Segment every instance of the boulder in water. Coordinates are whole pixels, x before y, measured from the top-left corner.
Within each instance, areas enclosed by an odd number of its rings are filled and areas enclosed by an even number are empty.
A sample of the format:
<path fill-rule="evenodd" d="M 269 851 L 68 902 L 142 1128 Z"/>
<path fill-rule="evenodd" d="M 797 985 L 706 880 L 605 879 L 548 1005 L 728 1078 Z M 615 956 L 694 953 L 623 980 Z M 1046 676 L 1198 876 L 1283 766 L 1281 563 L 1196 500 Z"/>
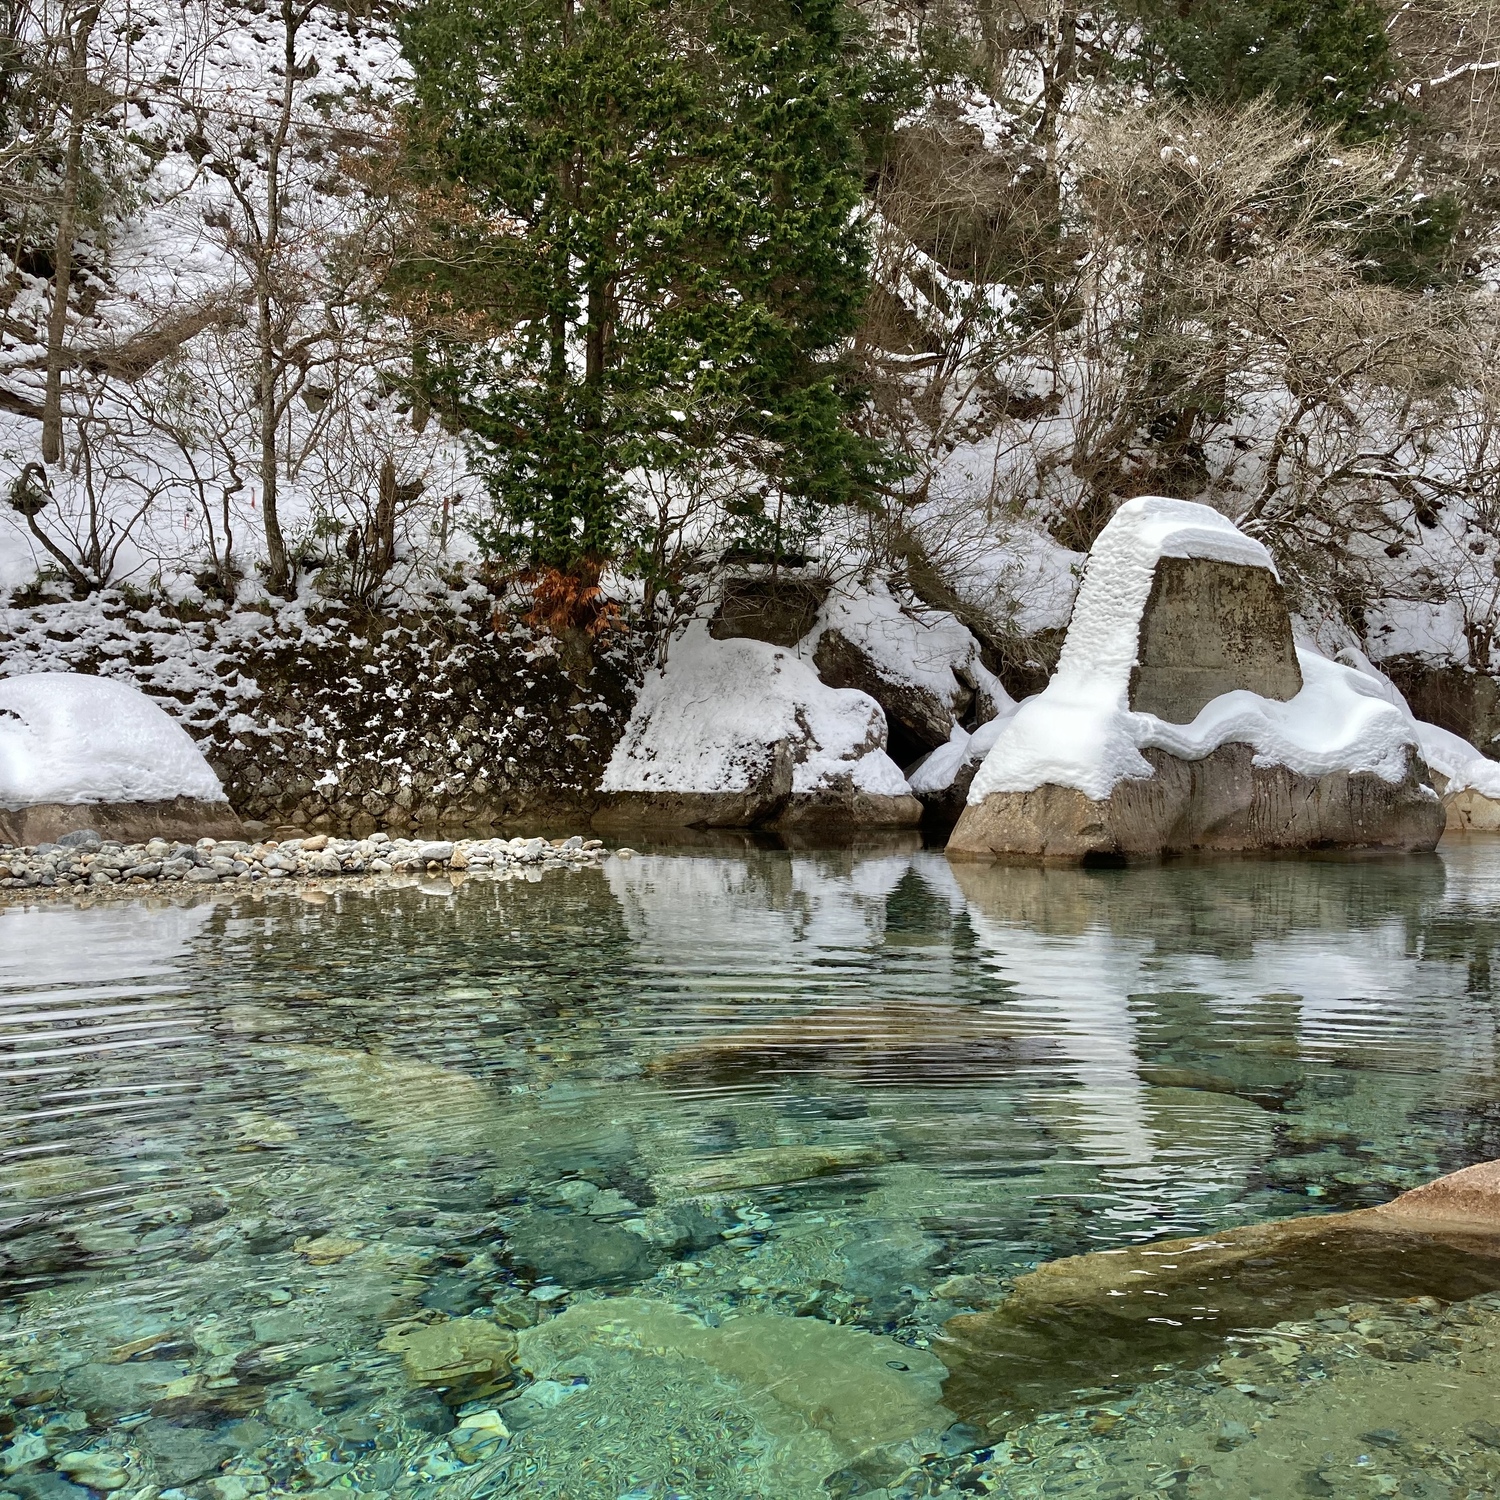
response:
<path fill-rule="evenodd" d="M 1443 831 L 1444 811 L 1427 777 L 1417 725 L 1368 674 L 1295 647 L 1279 579 L 1266 549 L 1206 506 L 1150 496 L 1125 503 L 1100 535 L 1090 558 L 1056 672 L 1044 692 L 1022 704 L 1001 730 L 974 778 L 948 850 L 954 856 L 1068 861 L 1149 858 L 1171 853 L 1325 848 L 1432 849 Z"/>
<path fill-rule="evenodd" d="M 1449 1302 L 1500 1289 L 1500 1162 L 1490 1162 L 1444 1177 L 1376 1209 L 1279 1221 L 1060 1259 L 1016 1279 L 1009 1297 L 997 1307 L 952 1318 L 934 1349 L 950 1371 L 943 1398 L 959 1415 L 993 1428 L 1007 1425 L 1021 1415 L 1062 1403 L 1078 1387 L 1125 1387 L 1147 1378 L 1164 1361 L 1191 1363 L 1219 1350 L 1231 1335 L 1305 1317 L 1322 1308 L 1359 1299 L 1430 1296 Z"/>

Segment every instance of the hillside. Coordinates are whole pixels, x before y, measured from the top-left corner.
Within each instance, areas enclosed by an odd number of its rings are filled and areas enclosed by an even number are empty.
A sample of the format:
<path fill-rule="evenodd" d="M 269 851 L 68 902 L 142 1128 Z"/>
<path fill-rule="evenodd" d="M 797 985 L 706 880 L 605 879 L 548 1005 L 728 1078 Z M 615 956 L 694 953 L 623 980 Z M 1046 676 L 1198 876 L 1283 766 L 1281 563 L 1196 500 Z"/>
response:
<path fill-rule="evenodd" d="M 921 621 L 956 618 L 1015 697 L 1041 686 L 1068 616 L 1083 554 L 1120 502 L 1148 493 L 1206 501 L 1267 546 L 1288 585 L 1300 641 L 1330 655 L 1353 648 L 1386 667 L 1427 716 L 1486 745 L 1500 726 L 1490 674 L 1500 607 L 1494 294 L 1497 30 L 1485 4 L 1252 6 L 871 5 L 820 14 L 830 47 L 796 54 L 825 115 L 804 114 L 777 149 L 817 159 L 823 209 L 856 184 L 848 241 L 795 245 L 799 298 L 823 295 L 838 316 L 796 306 L 655 155 L 654 95 L 615 104 L 649 122 L 608 140 L 586 108 L 571 112 L 638 177 L 598 200 L 657 257 L 618 251 L 597 352 L 592 288 L 561 310 L 556 359 L 579 361 L 578 431 L 520 379 L 539 321 L 523 261 L 555 233 L 476 140 L 508 139 L 528 162 L 557 135 L 500 46 L 515 7 L 229 3 L 93 7 L 37 1 L 14 10 L 14 43 L 0 71 L 0 408 L 0 658 L 9 673 L 67 663 L 136 678 L 202 735 L 249 713 L 268 687 L 234 667 L 224 688 L 200 639 L 376 637 L 362 626 L 492 639 L 558 663 L 582 703 L 627 698 L 586 678 L 636 667 L 748 566 L 818 575 L 846 600 L 889 596 Z M 741 160 L 745 202 L 763 205 L 749 130 L 692 137 L 694 110 L 750 94 L 690 39 L 730 24 L 713 6 L 660 5 L 581 15 L 677 78 L 676 153 Z M 574 463 L 598 432 L 608 522 L 558 550 L 544 464 Z M 715 356 L 752 281 L 792 352 Z M 782 53 L 818 28 L 768 5 L 751 50 L 774 96 Z M 545 56 L 559 79 L 599 81 L 601 61 L 570 43 Z M 433 71 L 447 25 L 460 24 L 454 67 Z M 141 632 L 181 640 L 141 655 Z M 574 221 L 606 213 L 575 194 Z"/>

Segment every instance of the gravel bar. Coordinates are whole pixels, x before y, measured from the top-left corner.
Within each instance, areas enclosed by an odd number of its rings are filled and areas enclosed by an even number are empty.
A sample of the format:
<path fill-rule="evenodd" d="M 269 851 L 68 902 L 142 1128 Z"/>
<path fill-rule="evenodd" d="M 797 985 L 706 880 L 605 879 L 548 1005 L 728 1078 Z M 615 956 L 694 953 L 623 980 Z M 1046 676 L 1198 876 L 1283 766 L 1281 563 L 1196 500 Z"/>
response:
<path fill-rule="evenodd" d="M 464 872 L 515 875 L 550 869 L 579 869 L 598 866 L 608 854 L 601 840 L 581 837 L 442 840 L 392 838 L 382 832 L 354 840 L 326 836 L 259 841 L 199 839 L 195 844 L 158 839 L 128 844 L 106 841 L 88 830 L 68 834 L 59 841 L 26 848 L 0 845 L 0 890 L 95 889 L 171 884 L 211 886 L 228 883 L 275 883 L 299 878 Z M 615 851 L 628 858 L 634 851 Z"/>

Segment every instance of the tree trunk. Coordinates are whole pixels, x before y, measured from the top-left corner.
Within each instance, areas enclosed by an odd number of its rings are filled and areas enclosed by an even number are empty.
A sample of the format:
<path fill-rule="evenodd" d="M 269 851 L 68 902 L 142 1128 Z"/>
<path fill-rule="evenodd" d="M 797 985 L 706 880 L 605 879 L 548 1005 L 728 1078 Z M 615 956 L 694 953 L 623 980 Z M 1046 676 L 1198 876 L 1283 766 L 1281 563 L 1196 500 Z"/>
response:
<path fill-rule="evenodd" d="M 395 530 L 398 507 L 399 489 L 393 460 L 387 457 L 382 464 L 379 477 L 377 503 L 373 525 L 373 544 L 370 550 L 369 570 L 372 582 L 378 582 L 389 572 L 395 561 Z"/>
<path fill-rule="evenodd" d="M 67 315 L 69 305 L 85 110 L 83 94 L 87 81 L 87 42 L 100 11 L 94 6 L 80 15 L 69 39 L 69 130 L 65 163 L 64 187 L 57 220 L 52 302 L 49 311 L 47 335 L 46 380 L 43 408 L 42 454 L 44 462 L 52 466 L 62 459 L 62 376 Z"/>
<path fill-rule="evenodd" d="M 267 554 L 267 585 L 272 594 L 286 595 L 292 583 L 289 561 L 279 519 L 277 428 L 280 414 L 277 400 L 280 371 L 273 316 L 272 289 L 279 254 L 282 213 L 280 167 L 290 128 L 297 72 L 296 43 L 301 24 L 306 20 L 308 9 L 296 10 L 290 0 L 284 0 L 281 7 L 284 37 L 283 85 L 278 122 L 268 151 L 265 230 L 255 262 L 259 366 L 260 450 L 263 520 Z"/>

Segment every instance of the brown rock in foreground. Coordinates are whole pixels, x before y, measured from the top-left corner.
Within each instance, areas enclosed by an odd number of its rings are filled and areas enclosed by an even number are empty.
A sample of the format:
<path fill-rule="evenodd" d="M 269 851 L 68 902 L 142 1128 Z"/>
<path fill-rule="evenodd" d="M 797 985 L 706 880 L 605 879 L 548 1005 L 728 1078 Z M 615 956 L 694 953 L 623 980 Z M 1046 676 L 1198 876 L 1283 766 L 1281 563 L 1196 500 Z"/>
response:
<path fill-rule="evenodd" d="M 55 841 L 69 832 L 91 828 L 107 841 L 142 843 L 156 837 L 195 843 L 199 838 L 232 839 L 245 836 L 240 820 L 227 802 L 211 802 L 181 796 L 170 800 L 106 803 L 38 804 L 11 810 L 0 808 L 0 843 L 24 848 Z"/>
<path fill-rule="evenodd" d="M 951 857 L 1074 863 L 1092 859 L 1138 859 L 1197 852 L 1237 852 L 1332 848 L 1425 851 L 1434 849 L 1446 823 L 1443 805 L 1423 779 L 1424 768 L 1413 754 L 1402 782 L 1392 784 L 1373 774 L 1340 771 L 1312 779 L 1281 766 L 1257 766 L 1252 746 L 1227 743 L 1200 760 L 1185 761 L 1156 748 L 1142 752 L 1155 770 L 1153 777 L 1122 780 L 1106 801 L 1093 801 L 1074 788 L 1047 784 L 1032 791 L 996 793 L 965 809 L 946 849 Z"/>
<path fill-rule="evenodd" d="M 1146 1378 L 1160 1363 L 1189 1364 L 1209 1358 L 1237 1331 L 1266 1327 L 1355 1299 L 1431 1296 L 1451 1302 L 1500 1288 L 1500 1162 L 1487 1162 L 1440 1179 L 1376 1209 L 1248 1226 L 1206 1235 L 1059 1259 L 1017 1279 L 1009 1297 L 997 1307 L 952 1318 L 933 1348 L 950 1371 L 943 1398 L 959 1415 L 996 1431 L 1061 1402 L 1079 1388 L 1128 1386 Z"/>

